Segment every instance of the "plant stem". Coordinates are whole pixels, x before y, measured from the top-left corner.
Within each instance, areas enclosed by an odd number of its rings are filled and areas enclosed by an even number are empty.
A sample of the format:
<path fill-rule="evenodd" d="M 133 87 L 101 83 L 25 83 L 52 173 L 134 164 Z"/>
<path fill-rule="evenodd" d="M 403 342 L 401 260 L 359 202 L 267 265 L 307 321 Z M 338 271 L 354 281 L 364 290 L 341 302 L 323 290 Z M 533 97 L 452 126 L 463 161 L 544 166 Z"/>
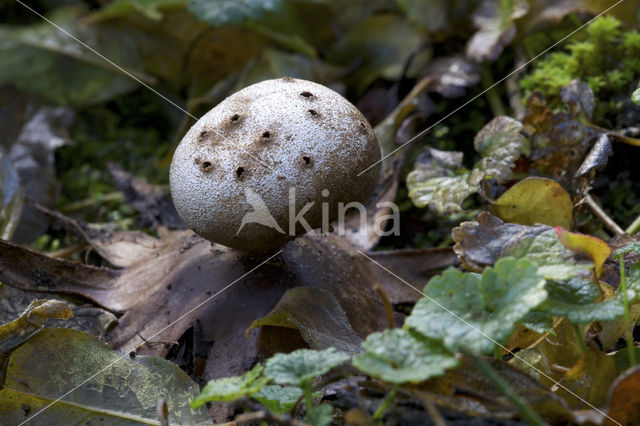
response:
<path fill-rule="evenodd" d="M 500 116 L 507 115 L 503 104 L 497 91 L 497 87 L 493 87 L 495 84 L 489 67 L 485 66 L 483 69 L 482 78 L 482 84 L 485 89 L 492 88 L 485 93 L 488 103 L 492 113 L 495 116 Z"/>
<path fill-rule="evenodd" d="M 625 231 L 626 234 L 632 235 L 640 231 L 640 214 L 633 222 Z"/>
<path fill-rule="evenodd" d="M 583 352 L 587 351 L 588 348 L 587 348 L 583 334 L 579 327 L 579 325 L 575 323 L 572 323 L 573 327 L 574 327 L 574 331 L 576 335 L 582 351 Z"/>
<path fill-rule="evenodd" d="M 379 420 L 382 416 L 388 407 L 395 396 L 397 392 L 399 386 L 398 384 L 394 384 L 391 390 L 388 392 L 383 401 L 373 415 L 373 420 Z"/>
<path fill-rule="evenodd" d="M 303 388 L 305 399 L 305 406 L 307 414 L 313 409 L 312 385 L 311 381 L 306 381 L 308 382 L 303 383 Z"/>
<path fill-rule="evenodd" d="M 500 360 L 504 359 L 503 358 L 501 348 L 497 345 L 495 345 L 494 348 L 494 355 L 495 359 Z"/>
<path fill-rule="evenodd" d="M 632 324 L 629 305 L 626 282 L 626 272 L 624 259 L 624 255 L 618 256 L 620 276 L 620 282 L 619 289 L 622 293 L 622 297 L 624 309 L 625 326 L 625 337 L 627 341 L 627 349 L 631 368 L 636 365 L 636 360 L 634 348 L 634 344 L 632 330 Z"/>
<path fill-rule="evenodd" d="M 467 354 L 474 363 L 477 369 L 492 383 L 495 388 L 508 398 L 511 403 L 517 408 L 524 419 L 534 426 L 546 424 L 530 406 L 521 398 L 495 370 L 485 359 L 471 354 Z"/>

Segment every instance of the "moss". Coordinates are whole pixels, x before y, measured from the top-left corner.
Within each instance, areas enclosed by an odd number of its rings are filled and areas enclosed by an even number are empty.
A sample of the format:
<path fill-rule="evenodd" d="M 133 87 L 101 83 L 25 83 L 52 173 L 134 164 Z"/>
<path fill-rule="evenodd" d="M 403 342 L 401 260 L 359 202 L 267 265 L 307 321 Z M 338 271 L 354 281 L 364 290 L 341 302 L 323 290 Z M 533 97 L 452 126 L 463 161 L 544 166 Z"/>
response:
<path fill-rule="evenodd" d="M 562 104 L 559 95 L 561 88 L 572 80 L 578 78 L 588 83 L 595 95 L 596 103 L 592 120 L 595 124 L 606 125 L 615 124 L 615 116 L 628 105 L 620 99 L 629 99 L 637 81 L 640 77 L 640 32 L 623 28 L 620 22 L 612 17 L 605 16 L 596 20 L 582 32 L 577 34 L 575 39 L 569 43 L 564 51 L 552 53 L 537 63 L 532 71 L 521 80 L 521 85 L 527 96 L 534 91 L 541 91 L 552 107 L 560 108 Z"/>

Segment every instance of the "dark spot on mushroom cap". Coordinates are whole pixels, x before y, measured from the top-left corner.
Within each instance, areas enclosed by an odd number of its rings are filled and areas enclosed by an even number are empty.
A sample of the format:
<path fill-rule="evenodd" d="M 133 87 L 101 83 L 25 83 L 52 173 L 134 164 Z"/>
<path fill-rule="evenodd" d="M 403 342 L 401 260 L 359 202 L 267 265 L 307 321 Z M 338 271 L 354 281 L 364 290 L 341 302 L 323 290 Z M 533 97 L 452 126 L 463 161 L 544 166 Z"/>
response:
<path fill-rule="evenodd" d="M 313 97 L 313 94 L 307 91 L 304 91 L 300 93 L 300 95 L 306 98 Z"/>
<path fill-rule="evenodd" d="M 311 163 L 310 157 L 306 156 L 301 157 L 303 158 L 303 160 L 306 164 L 310 164 L 310 161 Z"/>
<path fill-rule="evenodd" d="M 209 131 L 205 129 L 200 132 L 198 139 L 199 142 L 203 142 L 205 138 L 209 135 Z"/>
<path fill-rule="evenodd" d="M 204 161 L 203 163 L 202 161 L 201 167 L 200 165 L 202 171 L 206 173 L 208 173 L 212 171 L 213 170 L 213 166 L 211 162 L 209 161 Z"/>
<path fill-rule="evenodd" d="M 265 131 L 264 133 L 263 131 L 262 137 L 265 138 L 270 138 L 270 133 L 269 131 Z"/>
<path fill-rule="evenodd" d="M 304 168 L 311 167 L 313 166 L 312 162 L 311 157 L 307 155 L 303 155 L 301 158 L 300 165 Z"/>
<path fill-rule="evenodd" d="M 231 121 L 238 121 L 240 119 L 240 115 L 239 114 L 235 114 L 231 117 Z"/>
<path fill-rule="evenodd" d="M 236 170 L 236 175 L 238 179 L 241 179 L 245 171 L 246 170 L 242 167 L 238 167 Z"/>
<path fill-rule="evenodd" d="M 309 109 L 308 112 L 313 116 L 317 115 L 318 114 L 317 111 L 313 110 L 314 109 Z"/>

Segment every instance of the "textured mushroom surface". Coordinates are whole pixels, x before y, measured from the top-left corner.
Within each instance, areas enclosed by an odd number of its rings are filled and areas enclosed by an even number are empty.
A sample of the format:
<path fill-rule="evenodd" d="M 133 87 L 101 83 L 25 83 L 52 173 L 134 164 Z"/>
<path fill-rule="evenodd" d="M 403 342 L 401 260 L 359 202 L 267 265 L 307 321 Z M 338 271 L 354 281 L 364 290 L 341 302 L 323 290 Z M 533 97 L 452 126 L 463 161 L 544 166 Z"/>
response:
<path fill-rule="evenodd" d="M 380 171 L 379 163 L 360 176 L 356 175 L 381 159 L 380 148 L 370 125 L 358 109 L 337 93 L 326 87 L 313 82 L 286 77 L 254 84 L 230 96 L 198 120 L 188 132 L 175 151 L 170 171 L 171 194 L 178 212 L 187 225 L 206 239 L 231 247 L 253 252 L 270 250 L 307 231 L 300 221 L 289 220 L 299 214 L 314 229 L 338 217 L 338 203 L 366 202 L 377 185 Z"/>

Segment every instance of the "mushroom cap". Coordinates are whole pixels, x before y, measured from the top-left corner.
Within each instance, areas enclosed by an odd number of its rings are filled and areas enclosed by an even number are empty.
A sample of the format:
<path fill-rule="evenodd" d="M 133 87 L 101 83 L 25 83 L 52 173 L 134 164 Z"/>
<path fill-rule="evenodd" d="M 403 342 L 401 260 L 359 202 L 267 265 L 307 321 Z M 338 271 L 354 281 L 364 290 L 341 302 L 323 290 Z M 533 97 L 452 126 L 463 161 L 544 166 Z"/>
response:
<path fill-rule="evenodd" d="M 305 219 L 311 229 L 325 226 L 339 215 L 339 203 L 366 202 L 377 185 L 380 173 L 379 163 L 361 175 L 357 175 L 381 159 L 381 151 L 372 128 L 357 108 L 336 92 L 322 85 L 304 80 L 286 77 L 261 82 L 245 88 L 227 98 L 197 121 L 186 134 L 175 151 L 170 170 L 170 185 L 173 202 L 186 225 L 205 238 L 223 245 L 251 252 L 263 252 L 274 248 L 309 230 L 293 218 L 297 216 Z"/>

